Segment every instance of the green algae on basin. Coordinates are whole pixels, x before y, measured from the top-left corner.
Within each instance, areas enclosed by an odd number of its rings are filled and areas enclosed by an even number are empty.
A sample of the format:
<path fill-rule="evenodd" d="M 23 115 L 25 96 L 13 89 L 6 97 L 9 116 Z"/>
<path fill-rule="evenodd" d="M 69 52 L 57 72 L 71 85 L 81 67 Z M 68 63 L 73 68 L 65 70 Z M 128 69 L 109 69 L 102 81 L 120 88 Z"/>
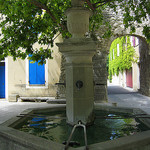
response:
<path fill-rule="evenodd" d="M 144 131 L 149 129 L 144 125 L 133 118 L 128 116 L 128 114 L 107 112 L 101 111 L 99 110 L 94 112 L 96 117 L 95 121 L 93 125 L 87 127 L 87 138 L 88 144 L 92 144 L 102 142 L 104 141 L 116 139 L 120 137 L 136 134 L 138 132 Z M 66 116 L 65 111 L 61 111 L 57 112 L 54 112 L 37 114 L 33 114 L 29 117 L 26 120 L 22 125 L 15 127 L 21 131 L 27 132 L 34 135 L 54 141 L 60 143 L 65 143 L 68 139 L 73 127 L 67 124 L 66 121 Z M 84 145 L 84 137 L 83 128 L 78 128 L 76 129 L 71 141 L 75 141 L 75 147 Z"/>

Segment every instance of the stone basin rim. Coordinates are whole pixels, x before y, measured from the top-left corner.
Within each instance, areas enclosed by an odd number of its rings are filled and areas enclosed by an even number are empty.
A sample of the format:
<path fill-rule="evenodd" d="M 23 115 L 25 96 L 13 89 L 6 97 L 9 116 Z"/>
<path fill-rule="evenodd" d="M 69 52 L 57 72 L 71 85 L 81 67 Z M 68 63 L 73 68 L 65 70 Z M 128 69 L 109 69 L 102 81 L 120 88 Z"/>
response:
<path fill-rule="evenodd" d="M 12 128 L 11 125 L 13 126 L 13 123 L 19 120 L 21 118 L 17 117 L 15 117 L 0 125 L 0 150 L 1 148 L 3 150 L 1 146 L 8 146 L 8 140 L 13 145 L 14 149 L 10 148 L 7 147 L 8 150 L 29 150 L 33 148 L 33 147 L 37 150 L 63 150 L 65 145 L 48 140 L 20 131 L 17 130 Z M 139 147 L 141 147 L 141 150 L 144 150 L 144 147 L 149 147 L 150 149 L 150 130 L 148 130 L 137 134 L 125 137 L 122 137 L 115 140 L 98 143 L 97 143 L 89 145 L 88 144 L 89 150 L 118 150 L 122 147 L 122 150 L 127 150 L 131 148 L 131 147 L 135 147 L 134 150 L 140 150 Z M 95 104 L 95 110 L 104 109 L 102 110 L 112 111 L 116 110 L 116 112 L 123 112 L 136 114 L 137 113 L 146 113 L 140 109 L 134 108 L 118 107 L 107 105 L 99 104 Z M 21 114 L 26 114 L 31 113 L 35 111 L 39 111 L 43 110 L 48 111 L 46 110 L 56 111 L 63 110 L 65 109 L 65 105 L 61 105 L 57 106 L 49 107 L 44 107 L 32 109 L 28 109 L 22 112 Z M 84 148 L 85 147 L 73 148 L 70 147 L 69 150 L 83 150 Z M 2 144 L 1 143 L 6 143 L 6 145 Z"/>

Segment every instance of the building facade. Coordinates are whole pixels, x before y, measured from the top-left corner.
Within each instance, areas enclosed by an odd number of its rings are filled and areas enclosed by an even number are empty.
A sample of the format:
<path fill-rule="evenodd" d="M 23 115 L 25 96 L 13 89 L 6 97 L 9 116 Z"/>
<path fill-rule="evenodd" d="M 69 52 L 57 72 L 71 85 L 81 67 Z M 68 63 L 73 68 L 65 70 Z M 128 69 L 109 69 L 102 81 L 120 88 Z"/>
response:
<path fill-rule="evenodd" d="M 55 84 L 59 81 L 60 71 L 61 59 L 61 55 L 58 50 L 58 47 L 55 45 L 53 49 L 53 53 L 52 55 L 53 59 L 50 59 L 46 60 L 46 64 L 40 65 L 38 65 L 38 62 L 34 62 L 34 63 L 30 60 L 26 58 L 25 60 L 18 59 L 15 61 L 13 61 L 12 57 L 6 57 L 4 61 L 0 62 L 0 98 L 4 98 L 9 101 L 17 101 L 19 97 L 55 97 L 56 95 L 57 87 Z M 55 42 L 61 42 L 63 38 L 59 37 Z M 38 48 L 38 44 L 34 45 L 34 46 Z"/>
<path fill-rule="evenodd" d="M 139 39 L 137 37 L 131 36 L 130 37 L 131 46 L 134 47 L 136 58 L 137 56 L 137 62 L 132 62 L 132 65 L 130 69 L 126 69 L 122 71 L 124 72 L 119 71 L 119 73 L 117 76 L 116 74 L 112 76 L 112 83 L 118 85 L 122 86 L 123 87 L 127 87 L 131 88 L 136 91 L 138 91 L 140 88 L 140 74 L 139 57 L 140 57 L 139 50 Z M 119 55 L 119 48 L 117 48 L 117 55 Z M 118 44 L 117 46 L 119 46 Z"/>

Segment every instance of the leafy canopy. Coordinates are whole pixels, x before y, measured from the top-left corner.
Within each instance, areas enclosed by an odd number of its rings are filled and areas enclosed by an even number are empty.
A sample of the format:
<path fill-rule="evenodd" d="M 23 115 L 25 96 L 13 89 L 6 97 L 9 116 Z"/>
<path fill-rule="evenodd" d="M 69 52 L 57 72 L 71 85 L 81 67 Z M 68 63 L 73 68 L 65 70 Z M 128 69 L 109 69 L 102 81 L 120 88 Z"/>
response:
<path fill-rule="evenodd" d="M 51 54 L 52 52 L 51 47 L 53 47 L 54 41 L 58 34 L 58 33 L 62 34 L 62 38 L 67 38 L 71 36 L 67 30 L 66 23 L 66 17 L 64 14 L 65 10 L 69 7 L 71 7 L 71 0 L 0 0 L 0 26 L 1 30 L 0 43 L 0 60 L 1 60 L 8 56 L 13 56 L 14 60 L 18 57 L 24 59 L 30 54 L 32 54 L 31 59 L 36 61 L 41 60 L 42 64 L 46 58 L 52 58 Z M 85 0 L 85 6 L 92 10 L 94 15 L 90 19 L 90 32 L 93 32 L 98 29 L 101 25 L 105 23 L 109 28 L 106 33 L 104 37 L 111 35 L 111 27 L 109 22 L 104 22 L 104 17 L 102 12 L 107 8 L 112 8 L 116 14 L 118 5 L 122 10 L 124 18 L 123 23 L 125 24 L 125 28 L 131 27 L 132 32 L 136 31 L 134 25 L 133 27 L 133 22 L 143 23 L 141 22 L 147 19 L 150 14 L 150 4 L 149 0 Z M 150 41 L 150 31 L 149 33 L 150 27 L 145 25 L 143 32 L 147 38 L 148 41 Z M 38 49 L 34 48 L 35 42 L 42 46 Z M 47 48 L 44 48 L 43 45 L 47 45 Z"/>

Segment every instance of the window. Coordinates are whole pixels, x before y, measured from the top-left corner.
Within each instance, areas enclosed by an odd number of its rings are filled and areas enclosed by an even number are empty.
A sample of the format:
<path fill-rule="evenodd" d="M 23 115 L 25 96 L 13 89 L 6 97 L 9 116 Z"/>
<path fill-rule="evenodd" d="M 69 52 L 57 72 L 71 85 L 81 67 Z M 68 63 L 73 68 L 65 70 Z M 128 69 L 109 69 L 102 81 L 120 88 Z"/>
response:
<path fill-rule="evenodd" d="M 120 55 L 119 44 L 117 44 L 117 56 L 119 56 Z"/>
<path fill-rule="evenodd" d="M 113 59 L 115 59 L 114 50 L 113 48 Z"/>
<path fill-rule="evenodd" d="M 29 60 L 29 85 L 45 85 L 45 64 L 41 65 L 38 64 L 38 62 L 34 62 L 33 64 L 32 60 Z"/>
<path fill-rule="evenodd" d="M 133 46 L 132 37 L 131 35 L 130 38 L 131 46 Z"/>
<path fill-rule="evenodd" d="M 38 62 L 33 63 L 33 62 L 26 58 L 26 88 L 48 88 L 48 60 L 46 60 L 46 64 L 42 65 L 38 65 Z"/>
<path fill-rule="evenodd" d="M 136 38 L 136 46 L 139 45 L 139 40 L 140 39 Z"/>

